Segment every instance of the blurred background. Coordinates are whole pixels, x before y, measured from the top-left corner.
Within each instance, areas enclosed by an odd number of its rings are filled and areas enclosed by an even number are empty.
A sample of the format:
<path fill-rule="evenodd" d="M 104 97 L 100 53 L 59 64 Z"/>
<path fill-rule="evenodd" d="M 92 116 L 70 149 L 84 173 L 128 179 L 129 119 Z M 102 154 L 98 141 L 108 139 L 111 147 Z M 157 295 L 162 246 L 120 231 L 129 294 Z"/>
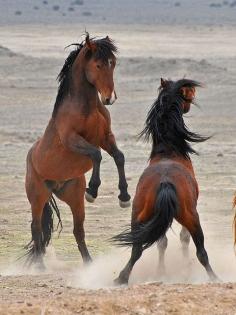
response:
<path fill-rule="evenodd" d="M 46 24 L 69 23 L 83 23 L 87 25 L 91 23 L 122 24 L 170 24 L 193 25 L 216 25 L 235 24 L 236 8 L 236 1 L 232 0 L 217 1 L 207 0 L 147 0 L 121 0 L 117 1 L 113 0 L 68 0 L 64 1 L 48 0 L 6 0 L 8 1 L 0 0 L 1 9 L 0 18 L 0 24 L 5 25 L 14 24 L 41 23 Z"/>

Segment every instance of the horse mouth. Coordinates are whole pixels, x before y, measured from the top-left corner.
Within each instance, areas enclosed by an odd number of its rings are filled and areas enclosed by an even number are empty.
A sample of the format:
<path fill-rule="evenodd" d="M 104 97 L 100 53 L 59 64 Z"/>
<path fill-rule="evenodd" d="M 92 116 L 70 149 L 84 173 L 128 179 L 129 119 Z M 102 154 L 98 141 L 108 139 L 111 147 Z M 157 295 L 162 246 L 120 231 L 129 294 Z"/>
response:
<path fill-rule="evenodd" d="M 184 99 L 185 103 L 190 104 L 192 104 L 194 101 L 194 97 L 192 98 L 186 98 Z"/>
<path fill-rule="evenodd" d="M 114 104 L 114 103 L 116 100 L 117 99 L 116 94 L 115 92 L 112 92 L 111 97 L 107 97 L 103 96 L 99 91 L 98 94 L 99 98 L 103 105 L 110 105 Z"/>

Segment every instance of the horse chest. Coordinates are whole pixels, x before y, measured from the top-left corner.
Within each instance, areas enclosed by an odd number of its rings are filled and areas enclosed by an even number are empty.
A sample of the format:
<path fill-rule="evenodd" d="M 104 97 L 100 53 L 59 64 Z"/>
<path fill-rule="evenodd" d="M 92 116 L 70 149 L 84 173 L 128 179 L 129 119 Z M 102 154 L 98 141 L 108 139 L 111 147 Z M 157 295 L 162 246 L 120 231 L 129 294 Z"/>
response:
<path fill-rule="evenodd" d="M 93 116 L 88 118 L 85 122 L 81 134 L 88 142 L 97 146 L 98 146 L 102 143 L 104 138 L 108 131 L 108 123 L 105 119 L 103 115 L 98 112 L 93 115 Z"/>

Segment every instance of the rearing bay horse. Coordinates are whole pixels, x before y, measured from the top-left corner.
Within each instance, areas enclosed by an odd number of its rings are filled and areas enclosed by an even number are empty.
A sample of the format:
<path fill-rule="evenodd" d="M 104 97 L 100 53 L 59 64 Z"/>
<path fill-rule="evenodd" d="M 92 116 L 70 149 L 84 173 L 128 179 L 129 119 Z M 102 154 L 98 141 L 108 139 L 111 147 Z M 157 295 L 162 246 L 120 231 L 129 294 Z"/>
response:
<path fill-rule="evenodd" d="M 166 233 L 174 218 L 183 226 L 180 236 L 185 254 L 191 236 L 195 244 L 199 261 L 205 268 L 211 280 L 216 280 L 217 278 L 209 263 L 207 253 L 204 247 L 204 237 L 196 207 L 199 192 L 198 187 L 190 157 L 190 154 L 195 153 L 194 149 L 190 146 L 190 142 L 201 142 L 208 139 L 189 131 L 185 125 L 183 118 L 183 114 L 189 112 L 191 103 L 194 102 L 195 88 L 201 85 L 193 80 L 183 79 L 175 82 L 162 79 L 159 95 L 157 99 L 152 106 L 148 114 L 145 127 L 141 134 L 145 137 L 147 141 L 150 137 L 152 141 L 152 148 L 149 165 L 145 170 L 141 177 L 137 186 L 135 197 L 133 201 L 131 231 L 126 231 L 113 238 L 119 245 L 132 246 L 132 252 L 130 260 L 115 281 L 118 284 L 124 284 L 128 283 L 130 274 L 135 263 L 141 256 L 143 251 L 158 241 L 159 249 L 159 261 L 160 267 L 164 268 L 164 254 L 167 247 L 167 242 Z"/>
<path fill-rule="evenodd" d="M 89 202 L 93 202 L 97 196 L 98 188 L 101 182 L 100 178 L 101 148 L 108 152 L 114 159 L 119 173 L 120 207 L 129 207 L 130 196 L 127 191 L 127 185 L 124 168 L 125 159 L 123 154 L 117 147 L 114 135 L 111 130 L 110 114 L 104 105 L 112 105 L 116 99 L 116 94 L 114 89 L 113 74 L 116 63 L 115 53 L 117 49 L 112 40 L 108 37 L 100 39 L 90 39 L 88 33 L 85 40 L 80 44 L 76 44 L 76 49 L 70 53 L 59 75 L 59 88 L 52 116 L 43 136 L 33 146 L 30 150 L 27 157 L 26 192 L 32 211 L 32 241 L 28 252 L 32 261 L 38 261 L 42 263 L 42 257 L 50 240 L 53 229 L 53 211 L 54 209 L 60 221 L 60 214 L 52 194 L 56 195 L 59 199 L 67 203 L 70 207 L 73 215 L 74 229 L 74 235 L 84 262 L 89 262 L 91 258 L 86 246 L 84 229 L 83 225 L 85 216 L 84 209 L 84 194 Z M 91 179 L 86 190 L 85 173 L 93 168 Z"/>

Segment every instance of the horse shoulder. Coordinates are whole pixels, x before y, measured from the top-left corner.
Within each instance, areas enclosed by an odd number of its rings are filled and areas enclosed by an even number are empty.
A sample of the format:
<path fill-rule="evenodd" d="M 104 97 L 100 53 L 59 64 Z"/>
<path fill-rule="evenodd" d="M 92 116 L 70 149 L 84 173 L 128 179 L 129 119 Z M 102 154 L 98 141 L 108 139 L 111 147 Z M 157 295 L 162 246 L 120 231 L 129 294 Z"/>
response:
<path fill-rule="evenodd" d="M 85 115 L 83 115 L 75 111 L 70 111 L 66 112 L 58 112 L 58 113 L 55 119 L 55 128 L 59 136 L 59 138 L 63 141 L 68 138 L 75 133 L 78 134 L 82 133 L 85 128 L 85 123 L 86 119 Z"/>
<path fill-rule="evenodd" d="M 99 113 L 102 115 L 105 120 L 106 123 L 109 129 L 110 129 L 111 123 L 111 119 L 109 110 L 103 105 L 104 104 L 99 103 L 98 108 Z"/>

